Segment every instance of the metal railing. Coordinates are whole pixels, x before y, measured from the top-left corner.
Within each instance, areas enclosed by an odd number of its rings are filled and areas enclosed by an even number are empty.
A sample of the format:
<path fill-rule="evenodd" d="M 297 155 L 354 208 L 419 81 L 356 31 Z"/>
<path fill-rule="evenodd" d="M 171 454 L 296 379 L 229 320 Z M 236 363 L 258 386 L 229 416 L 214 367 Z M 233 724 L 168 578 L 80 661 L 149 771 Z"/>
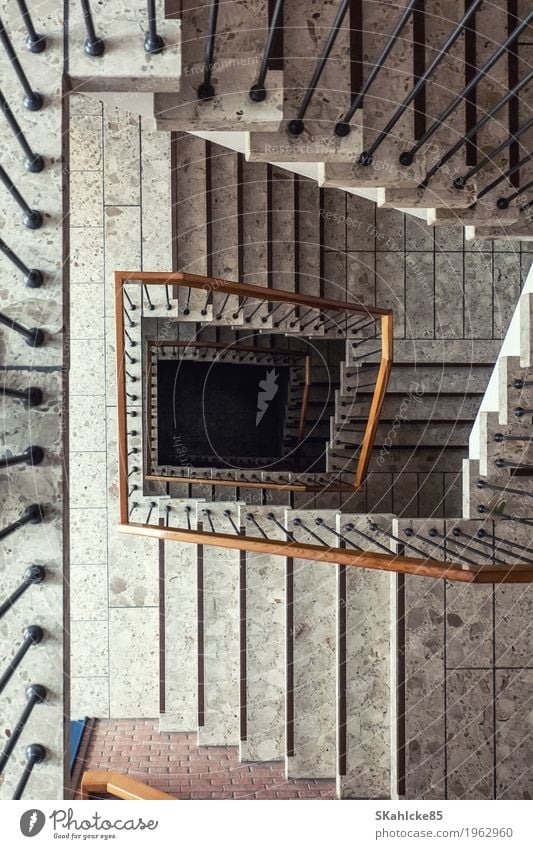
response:
<path fill-rule="evenodd" d="M 211 100 L 215 94 L 215 90 L 212 84 L 212 76 L 213 62 L 217 31 L 217 25 L 219 9 L 219 0 L 211 0 L 209 11 L 208 33 L 206 39 L 203 79 L 197 90 L 198 96 L 200 100 Z"/>
<path fill-rule="evenodd" d="M 47 754 L 45 747 L 40 744 L 32 743 L 26 749 L 26 763 L 19 781 L 12 796 L 12 800 L 20 800 L 22 797 L 35 766 L 45 761 Z"/>
<path fill-rule="evenodd" d="M 2 693 L 29 650 L 33 646 L 39 645 L 44 640 L 44 632 L 40 626 L 36 625 L 30 625 L 25 628 L 23 632 L 24 641 L 12 659 L 8 664 L 7 668 L 0 677 L 0 694 Z"/>
<path fill-rule="evenodd" d="M 259 72 L 256 81 L 251 87 L 249 93 L 250 99 L 255 102 L 263 102 L 266 98 L 267 94 L 266 85 L 266 77 L 275 39 L 275 35 L 281 20 L 281 15 L 283 8 L 283 0 L 276 0 L 269 23 L 268 32 Z"/>
<path fill-rule="evenodd" d="M 6 257 L 18 270 L 22 272 L 25 285 L 29 288 L 38 288 L 44 283 L 44 275 L 40 270 L 28 267 L 12 249 L 8 246 L 4 240 L 0 238 L 0 250 Z"/>
<path fill-rule="evenodd" d="M 3 46 L 12 67 L 24 92 L 23 104 L 29 111 L 37 111 L 41 109 L 43 105 L 43 98 L 39 93 L 33 90 L 18 58 L 10 38 L 1 19 L 0 20 L 0 42 Z"/>
<path fill-rule="evenodd" d="M 41 35 L 36 32 L 34 25 L 25 0 L 16 0 L 18 6 L 22 17 L 23 22 L 27 32 L 27 36 L 25 41 L 27 49 L 31 52 L 37 54 L 43 52 L 46 47 L 46 40 L 44 35 Z"/>
<path fill-rule="evenodd" d="M 2 529 L 0 529 L 0 539 L 3 539 L 15 532 L 22 527 L 28 524 L 39 524 L 44 520 L 45 512 L 43 506 L 37 503 L 33 503 L 25 507 L 20 517 L 13 522 Z"/>
<path fill-rule="evenodd" d="M 0 619 L 10 611 L 18 600 L 31 586 L 42 584 L 46 577 L 46 569 L 41 565 L 34 564 L 28 567 L 25 572 L 21 583 L 0 606 Z"/>
<path fill-rule="evenodd" d="M 47 690 L 43 685 L 37 684 L 32 684 L 26 690 L 26 704 L 16 724 L 11 730 L 11 734 L 8 738 L 0 755 L 0 775 L 2 774 L 26 726 L 35 707 L 40 704 L 46 701 L 47 695 Z"/>

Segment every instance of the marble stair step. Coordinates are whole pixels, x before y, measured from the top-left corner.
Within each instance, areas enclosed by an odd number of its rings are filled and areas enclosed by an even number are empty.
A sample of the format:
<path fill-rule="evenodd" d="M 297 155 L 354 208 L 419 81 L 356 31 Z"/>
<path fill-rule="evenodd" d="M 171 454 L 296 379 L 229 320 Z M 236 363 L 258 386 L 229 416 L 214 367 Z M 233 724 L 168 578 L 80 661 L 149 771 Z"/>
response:
<path fill-rule="evenodd" d="M 337 683 L 337 792 L 341 799 L 358 799 L 396 798 L 396 755 L 395 742 L 396 700 L 393 696 L 396 691 L 396 574 L 346 566 L 338 566 L 336 608 L 337 616 L 336 657 Z M 349 522 L 369 536 L 368 520 L 376 521 L 384 530 L 392 530 L 392 516 L 381 514 L 343 514 L 337 516 L 337 531 L 342 533 Z M 382 548 L 353 534 L 348 537 L 365 550 L 383 552 Z"/>
<path fill-rule="evenodd" d="M 179 92 L 156 94 L 154 104 L 157 127 L 164 130 L 224 130 L 233 131 L 264 127 L 270 131 L 277 128 L 282 117 L 283 89 L 283 71 L 272 71 L 268 73 L 266 85 L 267 96 L 263 102 L 253 102 L 248 93 L 256 78 L 267 35 L 269 10 L 268 0 L 223 4 L 219 6 L 211 77 L 212 97 L 203 100 L 198 88 L 203 84 L 206 38 L 198 36 L 209 33 L 210 0 L 183 0 L 181 16 L 182 46 L 182 65 Z"/>
<path fill-rule="evenodd" d="M 416 189 L 424 178 L 426 171 L 423 158 L 419 159 L 411 166 L 407 168 L 400 165 L 396 159 L 384 159 L 376 157 L 376 161 L 372 165 L 366 166 L 359 163 L 358 159 L 350 163 L 328 162 L 321 163 L 319 167 L 318 180 L 319 185 L 323 188 L 355 189 L 372 188 L 376 189 L 385 188 L 403 190 Z"/>
<path fill-rule="evenodd" d="M 285 592 L 286 570 L 284 557 L 247 553 L 241 568 L 241 615 L 240 619 L 241 659 L 240 719 L 241 723 L 240 746 L 240 761 L 262 761 L 283 760 L 285 755 L 285 651 L 286 631 Z M 269 505 L 265 506 L 247 505 L 242 508 L 242 515 L 247 535 L 262 539 L 265 532 L 269 539 L 285 540 L 285 533 L 268 517 L 271 513 L 284 526 L 285 507 Z"/>
<path fill-rule="evenodd" d="M 347 138 L 338 138 L 334 132 L 334 122 L 330 120 L 305 120 L 305 129 L 301 135 L 292 135 L 288 128 L 290 120 L 283 120 L 277 132 L 252 132 L 247 135 L 245 155 L 248 162 L 303 162 L 321 162 L 350 163 L 362 153 L 362 130 L 360 117 L 352 121 L 352 131 Z"/>
<path fill-rule="evenodd" d="M 465 237 L 466 241 L 491 241 L 503 239 L 503 240 L 528 242 L 533 241 L 533 225 L 526 215 L 520 212 L 517 221 L 507 225 L 489 224 L 469 225 L 465 226 Z"/>
<path fill-rule="evenodd" d="M 410 397 L 400 393 L 396 395 L 391 394 L 386 396 L 380 418 L 381 423 L 392 423 L 397 420 L 413 422 L 415 421 L 442 420 L 450 422 L 473 422 L 477 414 L 482 398 L 482 392 L 476 395 L 452 394 L 437 394 L 418 396 L 414 394 Z M 355 401 L 350 416 L 339 410 L 336 415 L 336 425 L 348 430 L 362 419 L 366 419 L 372 395 L 360 396 L 358 392 L 358 397 Z"/>
<path fill-rule="evenodd" d="M 239 674 L 240 652 L 239 629 L 240 605 L 239 588 L 241 556 L 240 551 L 205 545 L 198 550 L 199 562 L 199 635 L 198 656 L 199 664 L 198 697 L 199 702 L 198 719 L 198 745 L 239 745 Z M 204 530 L 210 530 L 209 515 L 217 532 L 235 534 L 232 526 L 223 513 L 229 509 L 237 527 L 241 526 L 241 505 L 232 501 L 213 501 L 204 503 L 199 510 L 198 519 Z"/>
<path fill-rule="evenodd" d="M 480 414 L 480 447 L 479 468 L 481 476 L 489 476 L 496 473 L 498 461 L 521 464 L 533 464 L 533 435 L 532 416 L 518 418 L 506 425 L 500 424 L 499 412 L 483 411 Z M 498 469 L 502 475 L 508 476 L 508 469 Z"/>
<path fill-rule="evenodd" d="M 415 453 L 412 448 L 400 445 L 392 447 L 385 457 L 379 448 L 373 450 L 369 466 L 369 474 L 375 472 L 393 474 L 414 472 L 427 474 L 437 472 L 449 472 L 458 473 L 462 467 L 462 460 L 467 456 L 468 452 L 466 448 L 438 446 L 438 448 L 426 446 L 421 446 Z M 340 472 L 353 473 L 355 466 L 354 458 L 339 457 L 330 450 L 328 454 L 328 472 Z"/>
<path fill-rule="evenodd" d="M 198 716 L 198 685 L 197 674 L 198 648 L 197 609 L 198 596 L 197 581 L 197 548 L 195 544 L 164 541 L 164 625 L 165 643 L 164 666 L 164 711 L 160 715 L 160 731 L 191 732 L 197 728 Z M 167 527 L 187 527 L 188 514 L 192 529 L 196 529 L 198 501 L 190 499 L 172 499 L 161 504 L 160 515 Z"/>
<path fill-rule="evenodd" d="M 503 228 L 514 225 L 519 219 L 519 207 L 511 205 L 508 209 L 500 210 L 494 205 L 484 205 L 480 203 L 469 209 L 456 209 L 428 208 L 427 213 L 427 224 L 438 226 L 453 226 L 462 225 L 466 227 L 490 227 Z"/>
<path fill-rule="evenodd" d="M 493 364 L 497 358 L 501 345 L 501 340 L 441 339 L 430 340 L 412 339 L 394 339 L 394 364 L 404 363 L 413 364 L 439 363 L 446 362 L 470 362 L 480 364 Z M 349 364 L 354 363 L 355 358 L 365 354 L 365 360 L 374 361 L 379 361 L 380 353 L 367 354 L 380 346 L 374 340 L 370 339 L 362 344 L 358 342 L 354 344 L 351 339 L 346 342 L 346 359 Z"/>
<path fill-rule="evenodd" d="M 375 446 L 378 447 L 383 444 L 423 446 L 428 445 L 467 446 L 472 427 L 472 421 L 467 422 L 424 420 L 414 422 L 403 419 L 398 419 L 392 422 L 380 421 L 375 438 Z M 331 427 L 329 444 L 331 449 L 342 454 L 345 446 L 360 445 L 367 420 L 362 420 L 361 427 L 348 429 L 343 427 L 339 428 Z"/>
<path fill-rule="evenodd" d="M 516 409 L 533 409 L 533 368 L 523 368 L 520 357 L 507 357 L 498 358 L 498 404 L 499 420 L 501 424 L 510 426 L 519 420 L 515 413 Z M 530 383 L 530 385 L 515 385 L 515 381 Z M 531 423 L 532 418 L 530 414 L 527 420 Z"/>
<path fill-rule="evenodd" d="M 521 364 L 525 367 L 533 367 L 533 297 L 531 293 L 524 293 L 520 299 L 520 350 Z"/>
<path fill-rule="evenodd" d="M 434 208 L 455 209 L 467 209 L 475 203 L 477 191 L 475 181 L 471 181 L 462 189 L 456 189 L 452 184 L 441 186 L 436 186 L 431 183 L 426 187 L 408 188 L 379 188 L 377 194 L 377 203 L 379 207 L 390 208 Z"/>
<path fill-rule="evenodd" d="M 336 768 L 335 645 L 336 567 L 332 564 L 296 559 L 287 561 L 287 580 L 286 727 L 286 778 L 310 777 L 317 778 L 333 778 Z M 335 511 L 292 510 L 286 512 L 285 526 L 298 541 L 318 543 L 305 529 L 295 524 L 294 519 L 299 520 L 329 545 L 336 545 L 335 535 L 314 523 L 316 517 L 322 518 L 330 527 L 335 528 Z"/>
<path fill-rule="evenodd" d="M 493 368 L 488 365 L 457 364 L 450 367 L 449 363 L 444 362 L 440 364 L 435 363 L 414 365 L 400 364 L 393 365 L 388 384 L 388 391 L 395 392 L 415 393 L 423 397 L 425 393 L 439 393 L 444 392 L 463 393 L 485 391 Z M 344 405 L 355 395 L 358 386 L 368 391 L 366 384 L 375 381 L 375 369 L 367 369 L 357 373 L 353 367 L 342 365 L 341 372 L 340 403 Z"/>

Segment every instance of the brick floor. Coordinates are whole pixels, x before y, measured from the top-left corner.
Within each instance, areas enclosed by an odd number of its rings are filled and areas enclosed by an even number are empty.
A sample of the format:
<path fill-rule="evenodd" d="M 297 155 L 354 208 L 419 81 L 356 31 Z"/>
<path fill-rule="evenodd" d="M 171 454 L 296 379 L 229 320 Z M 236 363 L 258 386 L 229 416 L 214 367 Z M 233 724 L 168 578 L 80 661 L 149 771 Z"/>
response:
<path fill-rule="evenodd" d="M 335 799 L 335 782 L 331 780 L 285 780 L 283 763 L 277 762 L 243 764 L 239 762 L 237 747 L 196 746 L 196 734 L 159 733 L 157 720 L 97 720 L 90 741 L 83 769 L 105 769 L 121 771 L 181 799 Z"/>

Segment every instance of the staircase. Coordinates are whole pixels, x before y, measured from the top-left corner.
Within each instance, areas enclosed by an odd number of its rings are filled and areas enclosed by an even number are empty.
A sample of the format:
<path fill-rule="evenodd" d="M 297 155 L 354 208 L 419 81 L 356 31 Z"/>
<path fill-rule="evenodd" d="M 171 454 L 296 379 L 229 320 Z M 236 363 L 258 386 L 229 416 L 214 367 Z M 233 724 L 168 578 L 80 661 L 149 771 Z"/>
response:
<path fill-rule="evenodd" d="M 422 10 L 416 0 L 404 0 L 399 4 L 343 0 L 309 6 L 262 0 L 237 4 L 212 2 L 182 3 L 179 19 L 165 20 L 162 0 L 156 4 L 155 30 L 164 50 L 153 49 L 139 71 L 140 42 L 127 33 L 115 45 L 116 11 L 97 8 L 94 13 L 94 26 L 99 34 L 97 56 L 82 55 L 83 26 L 72 0 L 70 77 L 74 90 L 114 97 L 114 102 L 153 119 L 160 130 L 199 132 L 245 153 L 249 163 L 283 163 L 283 168 L 314 176 L 320 186 L 335 187 L 373 197 L 380 207 L 419 209 L 429 225 L 446 228 L 458 224 L 465 226 L 467 239 L 531 239 L 531 84 L 530 54 L 532 13 L 502 3 L 495 6 L 476 0 L 466 9 L 460 0 L 446 0 L 433 14 L 431 4 Z M 109 70 L 115 49 L 117 63 L 128 39 L 136 44 L 130 61 L 132 85 Z M 174 61 L 174 77 L 170 86 L 168 74 Z"/>

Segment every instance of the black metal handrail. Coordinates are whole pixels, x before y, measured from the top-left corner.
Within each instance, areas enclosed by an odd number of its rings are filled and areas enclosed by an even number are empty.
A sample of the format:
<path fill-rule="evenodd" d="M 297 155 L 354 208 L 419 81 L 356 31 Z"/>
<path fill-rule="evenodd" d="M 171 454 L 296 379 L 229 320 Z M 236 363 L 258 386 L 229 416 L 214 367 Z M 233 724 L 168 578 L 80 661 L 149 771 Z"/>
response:
<path fill-rule="evenodd" d="M 26 591 L 30 586 L 40 584 L 46 579 L 46 571 L 44 567 L 40 565 L 33 564 L 26 569 L 21 583 L 9 597 L 0 605 L 0 620 L 13 607 L 16 602 Z"/>
<path fill-rule="evenodd" d="M 489 109 L 477 123 L 476 123 L 450 148 L 446 152 L 432 167 L 426 174 L 422 185 L 426 186 L 430 180 L 444 165 L 451 158 L 466 144 L 474 138 L 477 134 L 489 121 L 493 119 L 496 113 L 519 93 L 519 91 L 533 79 L 533 70 L 524 79 L 520 81 L 512 88 Z M 507 146 L 509 145 L 525 130 L 522 128 L 500 147 L 493 151 L 486 157 L 482 165 L 478 166 L 474 169 L 474 173 Z M 465 178 L 457 177 L 454 181 L 455 188 L 459 188 L 463 187 Z"/>
<path fill-rule="evenodd" d="M 473 0 L 471 5 L 457 24 L 424 72 L 417 80 L 413 87 L 376 138 L 368 150 L 361 153 L 359 160 L 360 164 L 368 166 L 372 163 L 374 154 L 413 101 L 424 88 L 427 82 L 441 62 L 446 58 L 451 48 L 460 37 L 466 26 L 484 0 Z"/>
<path fill-rule="evenodd" d="M 347 12 L 351 4 L 351 0 L 340 0 L 340 2 L 321 54 L 318 60 L 312 77 L 305 94 L 296 118 L 290 121 L 288 127 L 289 132 L 293 135 L 300 135 L 304 129 L 304 118 L 319 81 L 325 68 L 326 64 L 339 32 Z"/>
<path fill-rule="evenodd" d="M 103 40 L 97 36 L 94 24 L 89 0 L 81 0 L 81 5 L 87 36 L 84 45 L 84 50 L 86 54 L 92 57 L 99 57 L 103 55 L 105 50 L 105 44 Z"/>
<path fill-rule="evenodd" d="M 39 288 L 44 281 L 44 274 L 38 269 L 29 268 L 6 243 L 1 237 L 0 239 L 0 250 L 12 264 L 22 272 L 24 276 L 24 281 L 28 288 Z"/>
<path fill-rule="evenodd" d="M 397 21 L 380 55 L 372 67 L 368 77 L 352 102 L 350 107 L 341 119 L 335 126 L 334 131 L 338 137 L 345 137 L 350 133 L 351 129 L 350 123 L 357 109 L 362 107 L 364 98 L 384 65 L 409 19 L 415 10 L 415 7 L 420 4 L 421 0 L 409 0 L 409 1 Z"/>
<path fill-rule="evenodd" d="M 1 89 L 0 90 L 0 107 L 16 139 L 23 151 L 25 157 L 24 162 L 24 166 L 29 172 L 38 173 L 44 169 L 44 161 L 43 157 L 33 152 L 8 103 Z"/>
<path fill-rule="evenodd" d="M 37 111 L 41 109 L 43 104 L 43 97 L 37 92 L 33 91 L 16 53 L 2 20 L 0 18 L 0 40 L 24 92 L 23 105 L 31 111 Z"/>
<path fill-rule="evenodd" d="M 20 800 L 22 797 L 27 784 L 35 765 L 42 763 L 46 758 L 47 753 L 45 747 L 40 744 L 33 744 L 29 745 L 26 749 L 26 756 L 27 760 L 20 779 L 15 789 L 12 800 Z"/>
<path fill-rule="evenodd" d="M 251 87 L 249 93 L 250 99 L 254 102 L 261 102 L 265 100 L 267 93 L 265 83 L 271 54 L 275 39 L 276 31 L 278 27 L 280 15 L 283 8 L 283 0 L 276 0 L 275 4 L 269 24 L 268 32 L 259 72 L 256 82 Z"/>
<path fill-rule="evenodd" d="M 6 766 L 27 723 L 35 706 L 45 701 L 47 696 L 47 691 L 45 687 L 39 684 L 32 684 L 26 690 L 26 704 L 19 719 L 11 732 L 11 735 L 6 742 L 3 750 L 0 754 L 0 776 Z"/>
<path fill-rule="evenodd" d="M 42 226 L 43 220 L 41 213 L 36 210 L 31 209 L 3 167 L 0 164 L 0 180 L 7 190 L 13 199 L 21 209 L 23 213 L 22 218 L 22 222 L 25 227 L 33 230 L 38 229 Z"/>
<path fill-rule="evenodd" d="M 512 201 L 528 190 L 533 187 L 533 179 L 524 186 L 519 188 L 511 194 L 505 197 L 502 197 L 497 200 L 496 205 L 498 209 L 503 210 L 507 209 Z"/>
<path fill-rule="evenodd" d="M 14 522 L 0 530 L 0 539 L 4 539 L 12 533 L 27 524 L 38 524 L 42 522 L 44 518 L 44 509 L 42 505 L 34 503 L 27 506 L 19 518 Z"/>
<path fill-rule="evenodd" d="M 0 469 L 20 464 L 27 464 L 33 466 L 39 465 L 44 458 L 44 450 L 39 446 L 35 445 L 31 445 L 20 454 L 11 456 L 0 457 Z"/>
<path fill-rule="evenodd" d="M 456 177 L 453 182 L 454 187 L 458 189 L 462 189 L 468 181 L 504 150 L 519 139 L 523 134 L 533 126 L 533 118 L 531 118 L 521 127 L 506 139 L 499 145 L 482 158 L 476 165 L 471 167 L 468 172 L 463 175 Z"/>
<path fill-rule="evenodd" d="M 148 29 L 145 35 L 144 48 L 147 53 L 152 54 L 157 54 L 162 52 L 165 46 L 163 38 L 157 31 L 157 20 L 156 15 L 155 0 L 147 0 L 147 7 Z"/>
<path fill-rule="evenodd" d="M 25 42 L 28 50 L 33 53 L 41 53 L 46 48 L 46 40 L 44 36 L 37 33 L 34 27 L 33 22 L 26 3 L 25 0 L 16 0 L 18 6 L 25 26 L 27 31 L 27 36 Z"/>
<path fill-rule="evenodd" d="M 533 10 L 515 28 L 480 68 L 476 72 L 461 91 L 451 101 L 409 150 L 401 153 L 399 159 L 401 165 L 410 166 L 418 152 L 444 123 L 449 116 L 467 97 L 470 93 L 488 73 L 497 62 L 517 40 L 520 35 L 529 25 L 533 19 Z"/>
<path fill-rule="evenodd" d="M 209 100 L 213 98 L 216 93 L 211 81 L 212 77 L 213 60 L 216 38 L 219 6 L 219 0 L 211 0 L 209 11 L 209 15 L 208 30 L 204 66 L 204 74 L 203 81 L 200 85 L 197 90 L 198 97 L 202 100 Z"/>
<path fill-rule="evenodd" d="M 33 646 L 40 644 L 44 638 L 44 631 L 39 625 L 30 625 L 25 628 L 23 632 L 24 639 L 21 645 L 11 661 L 9 661 L 8 666 L 4 673 L 0 677 L 0 694 L 2 693 L 28 651 Z"/>
<path fill-rule="evenodd" d="M 22 401 L 23 405 L 27 408 L 35 407 L 41 404 L 43 399 L 43 392 L 38 386 L 30 386 L 24 390 L 13 389 L 4 385 L 0 385 L 0 395 L 4 395 L 6 397 L 11 397 Z"/>
<path fill-rule="evenodd" d="M 39 347 L 44 344 L 45 338 L 43 331 L 39 328 L 27 328 L 0 312 L 0 324 L 5 326 L 22 336 L 25 340 L 27 344 L 33 347 Z"/>

